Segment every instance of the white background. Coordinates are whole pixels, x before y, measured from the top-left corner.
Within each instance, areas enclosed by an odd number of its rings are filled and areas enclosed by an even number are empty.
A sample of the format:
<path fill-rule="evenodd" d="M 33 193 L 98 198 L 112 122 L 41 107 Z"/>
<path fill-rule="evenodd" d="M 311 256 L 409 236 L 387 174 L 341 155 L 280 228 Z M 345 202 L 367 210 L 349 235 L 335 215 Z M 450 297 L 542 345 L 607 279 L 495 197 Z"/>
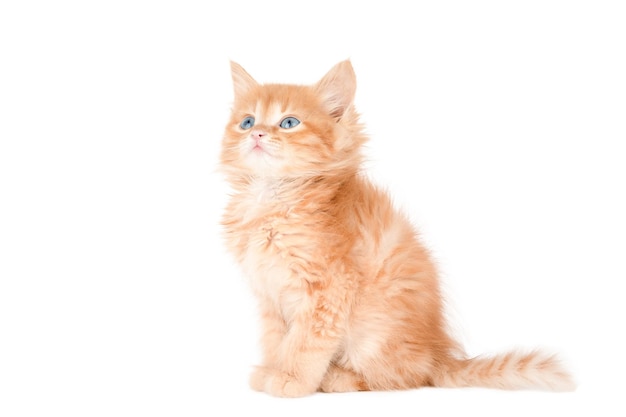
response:
<path fill-rule="evenodd" d="M 87 416 L 313 415 L 455 415 L 478 412 L 484 415 L 624 415 L 624 286 L 625 214 L 626 15 L 619 1 L 386 2 L 136 2 L 1 2 L 0 16 L 0 416 L 40 415 Z M 359 81 L 356 103 L 370 135 L 367 170 L 375 181 L 388 187 L 396 202 L 412 216 L 440 265 L 452 321 L 470 355 L 538 345 L 561 354 L 580 384 L 574 393 L 512 392 L 478 389 L 425 389 L 402 392 L 318 395 L 296 400 L 275 399 L 248 389 L 248 373 L 258 358 L 256 309 L 245 280 L 221 245 L 219 219 L 229 191 L 216 170 L 220 141 L 232 100 L 229 58 L 238 61 L 260 82 L 316 82 L 336 61 L 351 57 Z"/>

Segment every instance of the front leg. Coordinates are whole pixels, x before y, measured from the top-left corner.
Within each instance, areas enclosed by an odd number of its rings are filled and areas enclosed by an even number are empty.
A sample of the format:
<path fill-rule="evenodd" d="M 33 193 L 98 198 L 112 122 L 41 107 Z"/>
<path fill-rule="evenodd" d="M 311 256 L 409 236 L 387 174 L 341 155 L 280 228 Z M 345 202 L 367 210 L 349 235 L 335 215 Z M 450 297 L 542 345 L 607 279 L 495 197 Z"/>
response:
<path fill-rule="evenodd" d="M 287 325 L 282 315 L 270 300 L 266 300 L 263 304 L 261 308 L 262 336 L 261 340 L 263 355 L 263 366 L 274 367 L 280 363 L 279 356 L 279 352 L 281 344 L 287 333 Z"/>
<path fill-rule="evenodd" d="M 264 367 L 257 369 L 256 374 L 263 383 L 262 390 L 274 396 L 287 397 L 297 397 L 311 394 L 317 391 L 333 357 L 338 348 L 345 317 L 345 306 L 340 302 L 345 299 L 329 293 L 336 289 L 329 288 L 323 289 L 318 288 L 309 292 L 297 306 L 293 313 L 288 330 L 278 349 L 278 367 Z"/>
<path fill-rule="evenodd" d="M 287 334 L 287 326 L 283 317 L 277 309 L 270 299 L 262 299 L 260 305 L 262 332 L 261 340 L 262 356 L 262 365 L 256 368 L 253 372 L 250 378 L 250 384 L 251 388 L 257 391 L 264 391 L 268 376 L 267 369 L 276 369 L 280 364 L 280 347 Z"/>

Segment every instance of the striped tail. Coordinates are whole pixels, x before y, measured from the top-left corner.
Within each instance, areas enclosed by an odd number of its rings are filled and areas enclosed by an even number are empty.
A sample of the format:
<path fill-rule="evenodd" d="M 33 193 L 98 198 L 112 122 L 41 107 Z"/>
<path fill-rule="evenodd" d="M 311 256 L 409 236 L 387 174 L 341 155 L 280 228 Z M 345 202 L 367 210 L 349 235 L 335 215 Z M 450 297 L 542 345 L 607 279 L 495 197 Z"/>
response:
<path fill-rule="evenodd" d="M 571 376 L 561 365 L 555 355 L 549 355 L 536 350 L 529 353 L 511 352 L 490 357 L 477 357 L 469 359 L 456 360 L 433 381 L 435 386 L 446 387 L 482 387 L 504 389 L 538 389 L 556 391 L 571 391 L 575 390 L 575 384 Z"/>

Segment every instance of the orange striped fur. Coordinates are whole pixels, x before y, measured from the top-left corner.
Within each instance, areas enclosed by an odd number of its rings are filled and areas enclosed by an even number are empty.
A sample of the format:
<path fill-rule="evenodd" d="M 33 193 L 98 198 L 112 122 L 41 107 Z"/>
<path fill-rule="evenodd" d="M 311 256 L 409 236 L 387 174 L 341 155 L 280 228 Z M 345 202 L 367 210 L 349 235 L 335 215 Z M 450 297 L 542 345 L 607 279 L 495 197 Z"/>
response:
<path fill-rule="evenodd" d="M 366 140 L 352 104 L 356 86 L 355 76 L 349 60 L 337 64 L 314 86 L 258 84 L 240 65 L 231 63 L 235 94 L 234 107 L 222 141 L 221 167 L 234 192 L 223 216 L 226 244 L 250 279 L 251 287 L 258 298 L 263 327 L 263 362 L 251 375 L 251 388 L 277 396 L 294 397 L 321 391 L 327 392 L 406 389 L 427 386 L 455 387 L 478 386 L 510 389 L 533 388 L 565 391 L 573 388 L 572 380 L 555 357 L 539 352 L 523 353 L 513 352 L 489 358 L 467 358 L 447 330 L 436 268 L 407 218 L 394 208 L 388 195 L 361 175 L 361 146 Z M 294 127 L 280 127 L 285 117 L 295 117 L 301 123 Z M 254 117 L 254 126 L 240 125 L 246 117 Z"/>

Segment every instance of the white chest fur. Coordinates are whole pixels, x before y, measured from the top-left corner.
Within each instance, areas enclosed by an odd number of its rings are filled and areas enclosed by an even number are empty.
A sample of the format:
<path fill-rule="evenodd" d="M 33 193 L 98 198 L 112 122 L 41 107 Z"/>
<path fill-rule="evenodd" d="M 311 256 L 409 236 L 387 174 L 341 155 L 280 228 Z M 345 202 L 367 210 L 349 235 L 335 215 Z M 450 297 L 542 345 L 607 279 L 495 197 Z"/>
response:
<path fill-rule="evenodd" d="M 240 255 L 241 262 L 244 272 L 248 277 L 253 291 L 260 297 L 272 303 L 281 313 L 286 321 L 290 321 L 296 310 L 306 302 L 306 285 L 305 280 L 294 272 L 289 245 L 282 239 L 287 235 L 290 228 L 289 220 L 286 215 L 288 209 L 280 206 L 277 196 L 276 184 L 260 180 L 251 185 L 248 191 L 239 202 L 238 210 L 241 216 L 243 226 L 242 231 L 245 235 L 246 244 Z"/>

